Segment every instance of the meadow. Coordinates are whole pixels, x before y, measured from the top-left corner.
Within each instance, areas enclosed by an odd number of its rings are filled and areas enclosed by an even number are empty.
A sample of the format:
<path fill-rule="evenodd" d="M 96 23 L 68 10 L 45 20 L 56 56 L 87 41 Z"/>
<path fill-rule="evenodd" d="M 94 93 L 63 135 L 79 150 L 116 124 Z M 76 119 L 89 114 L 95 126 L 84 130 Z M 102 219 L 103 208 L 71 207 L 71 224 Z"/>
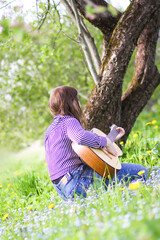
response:
<path fill-rule="evenodd" d="M 148 170 L 149 177 L 145 184 L 141 182 L 135 182 L 131 184 L 124 185 L 117 183 L 114 187 L 110 186 L 106 192 L 102 185 L 96 190 L 89 188 L 87 199 L 77 198 L 73 201 L 65 202 L 59 198 L 52 185 L 49 179 L 47 167 L 45 161 L 44 150 L 43 145 L 36 143 L 30 149 L 24 150 L 19 153 L 9 153 L 1 149 L 0 186 L 0 240 L 9 239 L 26 239 L 44 239 L 49 240 L 54 239 L 58 240 L 63 239 L 84 240 L 82 239 L 92 240 L 103 239 L 122 240 L 120 239 L 156 240 L 160 239 L 160 145 L 159 141 L 160 133 L 160 124 L 158 121 L 158 114 L 143 112 L 138 119 L 126 143 L 120 142 L 123 152 L 123 156 L 120 162 L 129 162 L 143 164 Z"/>

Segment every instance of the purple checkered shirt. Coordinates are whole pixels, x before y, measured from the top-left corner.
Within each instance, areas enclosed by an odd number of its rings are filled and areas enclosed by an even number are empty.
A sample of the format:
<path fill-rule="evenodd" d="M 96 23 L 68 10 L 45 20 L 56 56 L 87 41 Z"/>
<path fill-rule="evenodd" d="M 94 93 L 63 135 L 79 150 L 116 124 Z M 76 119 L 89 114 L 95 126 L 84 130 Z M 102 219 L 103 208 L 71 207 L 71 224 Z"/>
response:
<path fill-rule="evenodd" d="M 78 120 L 74 117 L 68 116 L 56 115 L 52 124 L 48 128 L 46 132 L 45 139 L 45 146 L 46 160 L 48 168 L 50 178 L 53 180 L 57 179 L 65 174 L 70 171 L 77 166 L 83 163 L 83 162 L 79 157 L 73 150 L 71 145 L 73 141 L 81 145 L 85 145 L 91 147 L 98 148 L 106 146 L 107 142 L 106 138 L 98 135 L 89 131 L 84 130 Z"/>

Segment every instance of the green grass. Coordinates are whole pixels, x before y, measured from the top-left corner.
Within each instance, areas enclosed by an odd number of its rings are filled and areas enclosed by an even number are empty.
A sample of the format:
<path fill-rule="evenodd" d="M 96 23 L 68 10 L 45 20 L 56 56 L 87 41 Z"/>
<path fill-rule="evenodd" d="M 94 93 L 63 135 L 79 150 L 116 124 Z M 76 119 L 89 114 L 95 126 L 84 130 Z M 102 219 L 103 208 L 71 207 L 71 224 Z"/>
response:
<path fill-rule="evenodd" d="M 91 240 L 103 239 L 122 240 L 134 239 L 143 240 L 156 240 L 160 239 L 160 163 L 160 145 L 159 141 L 160 133 L 160 124 L 157 117 L 153 115 L 149 116 L 143 113 L 137 121 L 124 147 L 122 142 L 123 156 L 120 162 L 130 162 L 142 164 L 149 169 L 149 178 L 145 184 L 141 184 L 136 190 L 131 190 L 129 186 L 123 186 L 118 184 L 113 188 L 109 188 L 106 193 L 103 187 L 98 188 L 98 192 L 91 188 L 88 191 L 88 196 L 85 200 L 76 198 L 74 202 L 69 201 L 65 202 L 58 197 L 49 179 L 47 167 L 44 160 L 44 151 L 43 147 L 35 148 L 16 154 L 3 152 L 1 155 L 0 182 L 0 239 L 27 239 L 50 239 L 80 240 L 84 239 Z"/>

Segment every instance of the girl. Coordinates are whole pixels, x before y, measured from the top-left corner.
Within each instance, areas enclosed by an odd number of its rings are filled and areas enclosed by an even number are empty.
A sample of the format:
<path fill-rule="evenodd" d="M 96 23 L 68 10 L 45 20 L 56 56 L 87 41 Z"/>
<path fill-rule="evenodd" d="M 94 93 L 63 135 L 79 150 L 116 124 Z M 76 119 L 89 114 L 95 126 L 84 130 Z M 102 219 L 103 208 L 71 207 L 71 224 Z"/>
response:
<path fill-rule="evenodd" d="M 102 181 L 102 176 L 97 173 L 82 161 L 72 148 L 72 143 L 73 141 L 79 144 L 84 145 L 95 148 L 99 148 L 104 147 L 115 155 L 116 153 L 111 141 L 110 142 L 109 135 L 106 137 L 99 136 L 95 133 L 83 129 L 80 123 L 82 112 L 80 104 L 78 97 L 78 93 L 76 89 L 72 87 L 68 86 L 61 86 L 54 89 L 50 95 L 49 106 L 51 114 L 54 116 L 54 120 L 48 128 L 46 132 L 45 139 L 45 144 L 46 160 L 49 172 L 49 175 L 55 189 L 62 199 L 66 200 L 70 198 L 74 198 L 75 195 L 86 197 L 87 195 L 87 190 L 91 184 L 94 186 L 96 180 Z M 123 180 L 128 181 L 128 179 L 132 180 L 138 177 L 141 178 L 136 174 L 144 169 L 145 173 L 142 178 L 146 179 L 147 175 L 147 171 L 143 166 L 136 164 L 122 163 L 122 168 L 117 174 L 117 178 L 119 181 L 123 179 Z M 124 128 L 116 128 L 120 131 L 116 139 L 117 140 L 124 135 Z M 106 187 L 108 185 L 110 180 L 106 179 L 104 183 Z"/>

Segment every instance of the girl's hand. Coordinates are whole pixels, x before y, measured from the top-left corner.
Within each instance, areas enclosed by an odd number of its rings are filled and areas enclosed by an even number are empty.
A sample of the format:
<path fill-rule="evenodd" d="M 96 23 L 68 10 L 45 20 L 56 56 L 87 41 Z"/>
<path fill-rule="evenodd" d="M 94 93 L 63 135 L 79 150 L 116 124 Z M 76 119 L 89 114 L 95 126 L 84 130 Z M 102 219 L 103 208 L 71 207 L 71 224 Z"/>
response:
<path fill-rule="evenodd" d="M 125 130 L 121 127 L 117 127 L 116 130 L 120 132 L 118 134 L 114 141 L 116 141 L 120 139 L 125 133 Z"/>
<path fill-rule="evenodd" d="M 115 156 L 117 156 L 117 153 L 115 147 L 114 147 L 112 142 L 111 141 L 108 137 L 106 137 L 107 139 L 107 144 L 105 148 L 107 151 L 108 152 Z"/>

